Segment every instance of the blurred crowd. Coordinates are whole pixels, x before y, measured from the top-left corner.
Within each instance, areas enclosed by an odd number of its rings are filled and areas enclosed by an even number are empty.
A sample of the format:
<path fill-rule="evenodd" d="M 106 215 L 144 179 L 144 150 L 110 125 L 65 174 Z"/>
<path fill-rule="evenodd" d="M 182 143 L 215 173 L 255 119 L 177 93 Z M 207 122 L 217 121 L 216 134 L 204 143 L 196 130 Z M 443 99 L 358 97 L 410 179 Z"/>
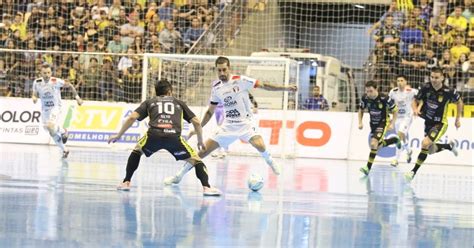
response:
<path fill-rule="evenodd" d="M 461 91 L 471 91 L 474 87 L 474 7 L 471 0 L 460 0 L 438 1 L 420 0 L 411 2 L 393 1 L 388 10 L 368 31 L 376 43 L 375 47 L 371 54 L 369 65 L 373 79 L 378 82 L 382 91 L 386 93 L 395 85 L 395 78 L 397 74 L 403 74 L 407 76 L 412 87 L 416 88 L 428 81 L 430 68 L 439 67 L 443 69 L 447 85 Z"/>

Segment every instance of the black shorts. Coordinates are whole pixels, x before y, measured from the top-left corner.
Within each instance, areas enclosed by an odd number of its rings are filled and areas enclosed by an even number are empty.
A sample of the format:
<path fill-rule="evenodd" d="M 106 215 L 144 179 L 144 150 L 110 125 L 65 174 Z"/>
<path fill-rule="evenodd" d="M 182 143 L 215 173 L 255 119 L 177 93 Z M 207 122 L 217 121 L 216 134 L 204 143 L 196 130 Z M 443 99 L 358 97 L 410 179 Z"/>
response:
<path fill-rule="evenodd" d="M 151 156 L 154 153 L 162 149 L 166 150 L 174 156 L 176 160 L 184 160 L 197 155 L 190 145 L 179 135 L 173 135 L 167 136 L 161 135 L 151 132 L 147 132 L 138 142 L 138 144 L 145 155 L 147 157 Z"/>
<path fill-rule="evenodd" d="M 373 138 L 377 139 L 379 143 L 383 141 L 387 128 L 387 124 L 385 123 L 381 123 L 378 125 L 371 125 L 371 133 L 370 131 L 371 138 Z"/>
<path fill-rule="evenodd" d="M 426 138 L 426 136 L 428 137 L 434 142 L 438 141 L 445 133 L 447 129 L 448 125 L 445 123 L 438 123 L 426 122 L 425 120 L 425 124 L 424 133 Z"/>

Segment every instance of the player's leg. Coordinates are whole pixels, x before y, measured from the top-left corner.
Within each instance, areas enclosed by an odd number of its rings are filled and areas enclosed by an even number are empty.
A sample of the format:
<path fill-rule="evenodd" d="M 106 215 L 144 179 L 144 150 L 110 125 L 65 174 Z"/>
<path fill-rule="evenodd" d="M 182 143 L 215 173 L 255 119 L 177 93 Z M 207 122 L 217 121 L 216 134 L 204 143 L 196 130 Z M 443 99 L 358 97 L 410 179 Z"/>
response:
<path fill-rule="evenodd" d="M 448 124 L 438 124 L 437 126 L 437 130 L 439 130 L 434 141 L 435 143 L 430 151 L 430 154 L 436 153 L 440 152 L 444 150 L 448 150 L 451 151 L 456 157 L 458 154 L 458 152 L 455 145 L 455 142 L 451 140 L 448 144 L 440 143 L 437 142 L 444 134 L 446 131 L 448 126 L 446 125 Z"/>
<path fill-rule="evenodd" d="M 379 147 L 383 146 L 384 138 L 383 140 L 387 127 L 387 125 L 384 125 L 380 126 L 371 126 L 371 136 L 369 144 L 370 151 L 368 161 L 366 165 L 366 166 L 360 168 L 360 170 L 363 174 L 368 175 L 370 171 L 376 156 Z"/>
<path fill-rule="evenodd" d="M 257 134 L 255 134 L 249 139 L 245 137 L 241 137 L 242 139 L 247 141 L 255 148 L 259 151 L 261 156 L 263 157 L 267 164 L 268 165 L 270 166 L 272 170 L 275 175 L 280 175 L 282 171 L 281 165 L 277 163 L 273 160 L 272 156 L 268 150 L 267 151 L 266 146 L 263 139 L 261 135 Z"/>
<path fill-rule="evenodd" d="M 144 154 L 143 150 L 147 151 L 145 155 L 148 157 L 152 155 L 156 151 L 161 147 L 157 147 L 156 144 L 160 144 L 162 142 L 156 142 L 156 138 L 147 136 L 149 134 L 145 134 L 142 138 L 140 138 L 135 147 L 130 154 L 127 163 L 126 170 L 126 174 L 121 184 L 117 188 L 117 190 L 129 191 L 130 187 L 131 179 L 134 173 L 137 169 L 139 165 L 142 154 Z"/>
<path fill-rule="evenodd" d="M 407 150 L 408 156 L 409 156 L 408 163 L 411 161 L 411 154 L 408 153 L 407 146 L 407 138 L 408 128 L 410 124 L 410 120 L 406 118 L 401 118 L 397 120 L 395 124 L 395 130 L 397 130 L 397 134 L 399 138 L 400 144 L 401 145 L 397 146 L 395 159 L 391 162 L 391 165 L 395 167 L 398 166 L 398 162 L 402 153 L 403 150 Z"/>
<path fill-rule="evenodd" d="M 59 123 L 60 110 L 58 109 L 52 109 L 52 110 L 45 112 L 44 113 L 43 122 L 44 120 L 46 130 L 48 131 L 51 137 L 55 143 L 60 149 L 62 153 L 62 158 L 67 158 L 68 154 L 69 156 L 69 151 L 64 144 L 61 131 L 61 126 Z"/>

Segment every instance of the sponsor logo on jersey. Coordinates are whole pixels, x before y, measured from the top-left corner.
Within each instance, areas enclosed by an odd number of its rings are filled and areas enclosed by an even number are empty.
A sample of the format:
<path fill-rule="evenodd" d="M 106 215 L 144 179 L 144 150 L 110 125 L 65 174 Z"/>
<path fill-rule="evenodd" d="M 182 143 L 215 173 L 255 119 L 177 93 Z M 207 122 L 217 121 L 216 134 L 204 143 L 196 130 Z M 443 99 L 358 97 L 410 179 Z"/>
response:
<path fill-rule="evenodd" d="M 179 152 L 175 152 L 172 154 L 176 156 L 183 155 L 187 154 L 187 152 L 185 151 L 177 151 Z"/>
<path fill-rule="evenodd" d="M 438 98 L 438 102 L 440 102 L 440 104 L 443 100 L 443 95 L 439 95 Z"/>
<path fill-rule="evenodd" d="M 232 90 L 233 90 L 233 92 L 237 93 L 238 91 L 239 93 L 240 89 L 238 86 L 234 86 Z"/>

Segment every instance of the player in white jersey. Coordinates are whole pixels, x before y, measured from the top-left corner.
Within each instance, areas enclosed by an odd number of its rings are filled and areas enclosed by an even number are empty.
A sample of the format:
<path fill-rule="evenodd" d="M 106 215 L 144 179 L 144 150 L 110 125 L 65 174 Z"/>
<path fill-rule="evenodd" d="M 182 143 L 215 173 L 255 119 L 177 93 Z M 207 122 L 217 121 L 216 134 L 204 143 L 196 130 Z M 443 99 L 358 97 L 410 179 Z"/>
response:
<path fill-rule="evenodd" d="M 33 90 L 32 99 L 35 104 L 38 99 L 41 99 L 41 113 L 43 125 L 50 135 L 56 144 L 61 150 L 63 158 L 67 158 L 69 151 L 65 146 L 67 139 L 67 131 L 59 124 L 60 118 L 59 120 L 61 109 L 61 88 L 64 86 L 69 86 L 79 106 L 82 105 L 83 101 L 78 95 L 76 89 L 70 83 L 59 78 L 53 77 L 50 65 L 46 64 L 43 64 L 41 70 L 41 77 L 36 79 L 33 84 Z"/>
<path fill-rule="evenodd" d="M 216 149 L 220 147 L 226 147 L 235 141 L 239 139 L 246 141 L 257 149 L 276 175 L 281 174 L 281 167 L 273 159 L 271 155 L 267 150 L 262 137 L 258 132 L 253 117 L 252 104 L 249 97 L 249 90 L 252 88 L 260 88 L 272 91 L 297 91 L 297 85 L 283 86 L 278 86 L 265 82 L 261 82 L 255 79 L 244 76 L 231 75 L 230 70 L 230 62 L 228 58 L 224 57 L 217 57 L 215 64 L 218 74 L 218 80 L 213 81 L 209 107 L 204 116 L 202 122 L 203 128 L 212 117 L 218 104 L 222 104 L 224 109 L 224 122 L 215 133 L 213 137 L 207 140 L 205 144 L 205 149 L 199 151 L 199 157 L 204 158 Z M 169 177 L 164 180 L 165 184 L 176 184 L 180 182 L 182 178 L 193 166 L 187 163 L 179 170 L 175 176 Z"/>
<path fill-rule="evenodd" d="M 417 95 L 418 91 L 417 89 L 412 89 L 407 83 L 406 77 L 402 75 L 398 75 L 396 79 L 397 81 L 397 87 L 393 89 L 389 92 L 389 97 L 394 100 L 398 107 L 398 117 L 395 124 L 395 129 L 402 143 L 401 148 L 396 150 L 396 158 L 390 164 L 395 167 L 398 166 L 398 161 L 403 150 L 407 151 L 407 163 L 411 162 L 412 151 L 409 147 L 408 140 L 408 132 L 412 122 L 413 118 L 413 111 L 411 106 L 415 96 Z"/>

